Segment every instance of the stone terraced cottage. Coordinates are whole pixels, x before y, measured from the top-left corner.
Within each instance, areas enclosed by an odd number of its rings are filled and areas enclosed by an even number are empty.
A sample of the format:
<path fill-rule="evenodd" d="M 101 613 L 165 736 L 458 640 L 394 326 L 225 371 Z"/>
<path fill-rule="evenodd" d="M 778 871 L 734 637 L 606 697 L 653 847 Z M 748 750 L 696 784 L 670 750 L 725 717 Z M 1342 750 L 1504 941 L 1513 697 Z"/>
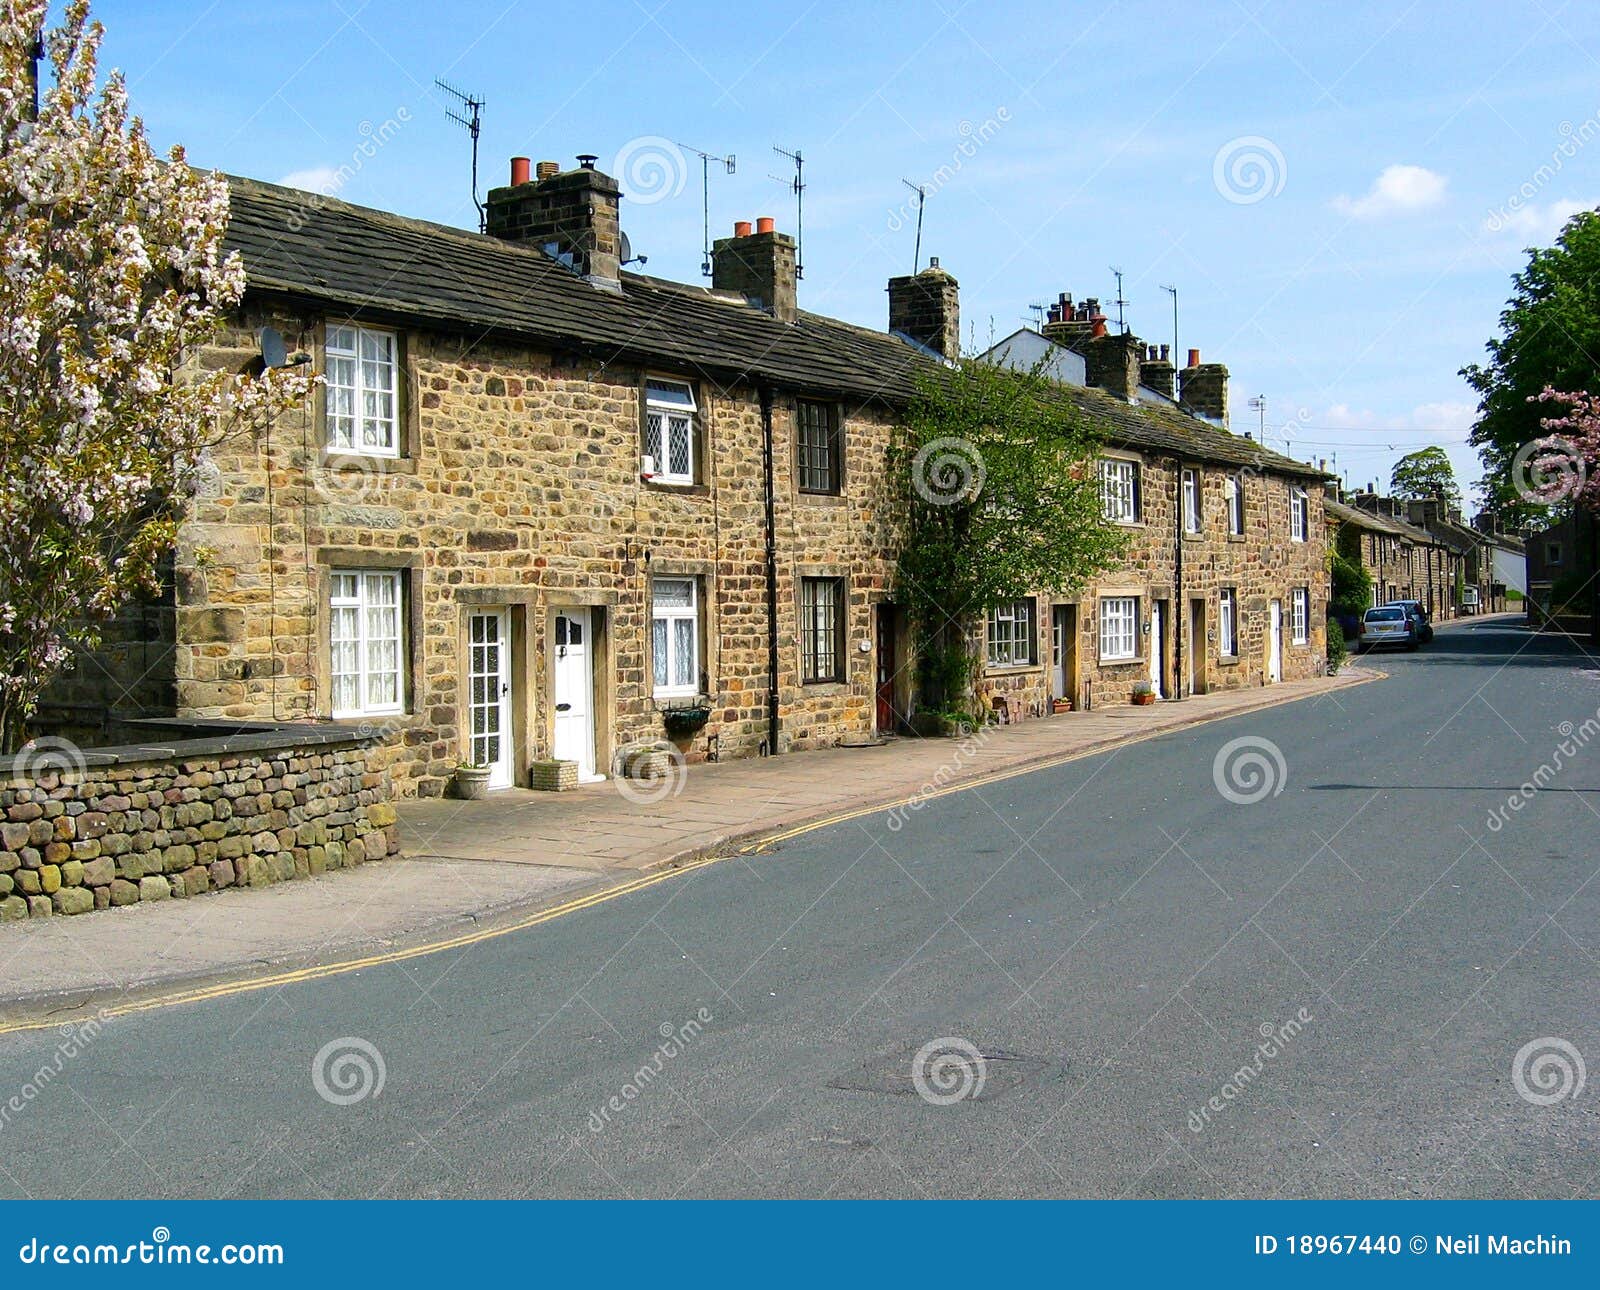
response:
<path fill-rule="evenodd" d="M 513 161 L 512 184 L 489 192 L 485 235 L 422 222 L 243 179 L 233 180 L 230 240 L 246 261 L 248 292 L 230 337 L 200 361 L 244 373 L 268 363 L 310 363 L 327 384 L 305 410 L 222 446 L 182 533 L 169 600 L 131 610 L 97 667 L 92 660 L 55 696 L 67 720 L 119 729 L 126 718 L 162 716 L 238 729 L 305 722 L 354 732 L 397 794 L 441 794 L 461 761 L 489 766 L 496 787 L 616 774 L 635 748 L 669 735 L 691 761 L 823 747 L 902 730 L 914 703 L 905 618 L 892 602 L 894 540 L 884 449 L 918 371 L 957 353 L 958 284 L 937 265 L 889 283 L 889 332 L 875 332 L 798 309 L 794 241 L 763 220 L 715 243 L 712 287 L 680 285 L 623 270 L 617 182 L 583 158 L 575 170 Z M 1326 577 L 1321 473 L 1226 431 L 1226 368 L 1192 359 L 1176 397 L 1170 360 L 1069 311 L 1032 338 L 1059 351 L 1069 395 L 1106 434 L 1106 507 L 1132 537 L 1128 566 L 1079 598 L 1034 597 L 989 614 L 983 693 L 1013 717 L 1044 713 L 1056 697 L 1082 707 L 1125 701 L 1141 678 L 1169 696 L 1313 675 L 1323 670 Z"/>

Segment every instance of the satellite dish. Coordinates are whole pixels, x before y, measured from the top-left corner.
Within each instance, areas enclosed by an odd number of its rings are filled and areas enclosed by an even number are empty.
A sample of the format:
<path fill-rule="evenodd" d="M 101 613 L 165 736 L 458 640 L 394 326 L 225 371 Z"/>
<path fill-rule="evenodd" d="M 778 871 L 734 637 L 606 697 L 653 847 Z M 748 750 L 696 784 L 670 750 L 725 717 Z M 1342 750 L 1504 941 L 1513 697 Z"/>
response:
<path fill-rule="evenodd" d="M 282 336 L 275 328 L 263 327 L 258 333 L 258 342 L 265 369 L 283 368 L 288 362 L 285 344 Z"/>
<path fill-rule="evenodd" d="M 643 265 L 647 263 L 648 257 L 642 255 L 635 257 L 632 250 L 631 242 L 626 232 L 620 232 L 620 263 L 624 266 L 633 263 Z"/>

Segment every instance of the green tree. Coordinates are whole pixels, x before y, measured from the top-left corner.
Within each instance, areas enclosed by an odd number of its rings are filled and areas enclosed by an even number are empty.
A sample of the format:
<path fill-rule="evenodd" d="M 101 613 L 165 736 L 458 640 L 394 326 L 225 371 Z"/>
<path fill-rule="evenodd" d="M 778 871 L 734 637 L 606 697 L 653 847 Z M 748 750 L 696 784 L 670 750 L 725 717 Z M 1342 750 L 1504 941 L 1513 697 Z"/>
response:
<path fill-rule="evenodd" d="M 1104 519 L 1098 459 L 1099 439 L 1063 390 L 1038 372 L 1022 373 L 966 359 L 955 368 L 930 371 L 919 379 L 916 398 L 899 424 L 891 450 L 891 471 L 902 540 L 897 569 L 897 599 L 906 607 L 917 641 L 918 681 L 923 702 L 951 714 L 967 712 L 978 661 L 972 648 L 975 627 L 989 607 L 1038 592 L 1070 594 L 1118 561 L 1125 536 Z"/>
<path fill-rule="evenodd" d="M 1331 572 L 1331 607 L 1335 614 L 1359 619 L 1372 602 L 1372 577 L 1359 559 L 1346 553 L 1336 551 L 1330 556 Z"/>
<path fill-rule="evenodd" d="M 1461 496 L 1448 455 L 1443 449 L 1437 446 L 1430 446 L 1400 458 L 1394 467 L 1391 476 L 1391 492 L 1398 497 L 1414 499 L 1436 499 L 1456 506 L 1460 506 Z"/>
<path fill-rule="evenodd" d="M 1534 400 L 1546 386 L 1569 391 L 1600 390 L 1600 214 L 1582 211 L 1568 222 L 1551 248 L 1531 248 L 1527 266 L 1513 277 L 1513 293 L 1500 317 L 1500 333 L 1487 343 L 1488 361 L 1461 368 L 1461 374 L 1479 395 L 1479 414 L 1471 436 L 1484 462 L 1491 504 L 1513 517 L 1525 517 L 1542 509 L 1516 490 L 1512 467 L 1519 448 L 1545 434 L 1540 422 L 1549 409 Z"/>

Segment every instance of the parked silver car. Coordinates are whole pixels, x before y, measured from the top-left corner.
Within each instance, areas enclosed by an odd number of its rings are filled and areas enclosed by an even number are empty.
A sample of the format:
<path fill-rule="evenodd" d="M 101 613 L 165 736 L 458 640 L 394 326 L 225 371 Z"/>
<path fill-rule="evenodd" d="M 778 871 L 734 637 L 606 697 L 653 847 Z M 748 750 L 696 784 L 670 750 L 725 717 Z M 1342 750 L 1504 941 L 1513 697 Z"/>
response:
<path fill-rule="evenodd" d="M 1410 651 L 1416 650 L 1419 644 L 1417 619 L 1401 604 L 1377 606 L 1367 610 L 1363 617 L 1363 631 L 1357 648 L 1359 653 L 1381 645 L 1399 645 Z"/>
<path fill-rule="evenodd" d="M 1426 606 L 1418 600 L 1398 600 L 1386 603 L 1390 606 L 1398 605 L 1406 610 L 1415 621 L 1417 639 L 1420 644 L 1427 645 L 1432 641 L 1434 634 L 1431 618 Z"/>

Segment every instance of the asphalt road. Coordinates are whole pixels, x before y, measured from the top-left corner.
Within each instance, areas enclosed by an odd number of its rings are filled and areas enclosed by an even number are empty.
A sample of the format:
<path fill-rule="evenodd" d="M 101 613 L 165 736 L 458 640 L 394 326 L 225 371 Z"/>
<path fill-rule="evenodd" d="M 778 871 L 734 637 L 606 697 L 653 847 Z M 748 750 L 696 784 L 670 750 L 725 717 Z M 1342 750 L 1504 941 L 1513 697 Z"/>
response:
<path fill-rule="evenodd" d="M 1600 1061 L 1600 731 L 1600 672 L 1573 647 L 1489 624 L 1442 632 L 1424 653 L 1383 658 L 1389 680 L 1203 727 L 932 802 L 902 820 L 870 815 L 470 949 L 265 992 L 117 1018 L 69 1047 L 52 1031 L 0 1038 L 0 1191 L 35 1196 L 839 1195 L 844 1196 L 1593 1196 L 1600 1177 L 1600 1087 L 1577 1091 L 1575 1054 Z M 1262 751 L 1267 795 L 1247 805 L 1226 799 L 1213 772 L 1219 751 L 1244 737 L 1276 745 Z M 953 1058 L 913 1075 L 918 1051 L 941 1039 Z M 1521 794 L 1566 736 L 1561 768 Z M 1545 1042 L 1515 1073 L 1520 1049 Z"/>

